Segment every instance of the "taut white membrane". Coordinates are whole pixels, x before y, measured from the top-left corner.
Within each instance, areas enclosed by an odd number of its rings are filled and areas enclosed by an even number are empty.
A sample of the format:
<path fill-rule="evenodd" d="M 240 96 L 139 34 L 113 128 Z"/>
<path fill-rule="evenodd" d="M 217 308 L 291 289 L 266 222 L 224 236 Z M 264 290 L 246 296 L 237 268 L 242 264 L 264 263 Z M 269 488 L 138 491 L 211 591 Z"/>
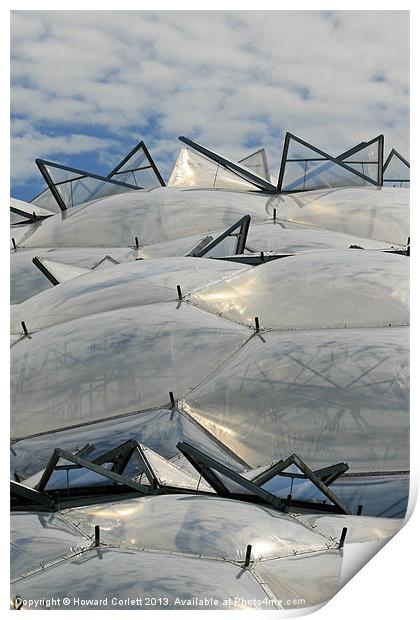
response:
<path fill-rule="evenodd" d="M 53 288 L 53 284 L 47 278 L 32 262 L 33 258 L 37 257 L 85 268 L 91 269 L 108 254 L 119 262 L 135 261 L 133 248 L 97 248 L 93 247 L 87 248 L 74 248 L 58 249 L 48 248 L 39 248 L 28 250 L 21 249 L 11 253 L 10 263 L 11 275 L 11 304 L 20 303 L 42 291 Z"/>
<path fill-rule="evenodd" d="M 190 298 L 193 303 L 237 322 L 250 325 L 258 315 L 262 327 L 277 329 L 309 329 L 343 327 L 373 327 L 395 325 L 407 325 L 409 321 L 409 263 L 406 257 L 383 252 L 350 250 L 335 250 L 313 251 L 272 261 L 234 275 L 191 294 Z"/>
<path fill-rule="evenodd" d="M 12 312 L 12 334 L 22 330 L 20 323 L 23 319 L 35 330 L 87 315 L 133 306 L 139 306 L 178 298 L 177 285 L 181 286 L 181 293 L 185 294 L 194 288 L 207 282 L 216 281 L 222 277 L 243 270 L 246 266 L 225 261 L 205 260 L 189 257 L 177 257 L 127 263 L 107 268 L 106 272 L 96 269 L 82 276 L 63 283 L 16 306 Z"/>
<path fill-rule="evenodd" d="M 186 397 L 186 410 L 219 439 L 252 466 L 287 457 L 295 451 L 314 469 L 343 461 L 348 463 L 352 472 L 409 470 L 408 328 L 376 328 L 309 331 L 267 332 L 255 336 L 233 357 Z"/>
<path fill-rule="evenodd" d="M 272 218 L 273 208 L 277 208 L 277 217 L 287 221 L 356 236 L 360 238 L 369 239 L 395 244 L 405 244 L 409 235 L 409 190 L 402 189 L 366 187 L 367 188 L 348 188 L 307 191 L 295 194 L 273 196 L 267 205 L 267 210 Z"/>
<path fill-rule="evenodd" d="M 180 305 L 174 302 L 123 309 L 76 319 L 35 333 L 17 342 L 11 349 L 12 434 L 15 438 L 66 427 L 160 405 L 169 402 L 168 392 L 173 391 L 175 397 L 183 395 L 243 344 L 249 333 L 247 329 L 213 316 L 184 303 Z"/>
<path fill-rule="evenodd" d="M 25 247 L 67 247 L 71 246 L 88 247 L 92 246 L 92 235 L 95 234 L 95 246 L 133 246 L 137 235 L 140 244 L 159 242 L 226 229 L 244 215 L 251 215 L 254 220 L 263 220 L 266 216 L 265 208 L 268 196 L 257 192 L 244 192 L 239 200 L 236 192 L 190 189 L 175 188 L 159 188 L 149 191 L 140 190 L 117 196 L 110 196 L 84 206 L 74 208 L 46 219 L 25 239 Z"/>

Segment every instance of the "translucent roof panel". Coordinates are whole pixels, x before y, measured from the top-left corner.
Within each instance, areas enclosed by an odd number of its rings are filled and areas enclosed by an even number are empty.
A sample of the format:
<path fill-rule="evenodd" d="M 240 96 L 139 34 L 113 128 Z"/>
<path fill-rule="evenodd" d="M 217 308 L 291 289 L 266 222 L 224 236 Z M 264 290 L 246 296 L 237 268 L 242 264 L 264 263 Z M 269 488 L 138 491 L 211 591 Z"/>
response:
<path fill-rule="evenodd" d="M 331 158 L 331 156 L 315 147 L 288 133 L 286 136 L 283 156 L 278 185 L 279 191 L 304 191 L 328 188 L 367 186 L 379 183 L 378 176 L 378 150 L 374 149 L 373 145 L 369 148 L 362 148 L 350 157 Z"/>
<path fill-rule="evenodd" d="M 354 514 L 357 512 L 359 506 L 362 506 L 362 514 L 370 516 L 391 518 L 393 519 L 405 517 L 408 503 L 409 493 L 409 474 L 400 475 L 392 474 L 394 475 L 376 476 L 359 476 L 355 477 L 347 476 L 343 476 L 334 482 L 331 486 L 332 490 L 348 505 Z"/>
<path fill-rule="evenodd" d="M 198 475 L 198 472 L 188 472 L 180 468 L 175 464 L 166 459 L 146 446 L 141 445 L 141 451 L 143 456 L 157 480 L 159 485 L 173 487 L 210 492 L 214 492 L 204 479 Z M 139 480 L 140 483 L 145 484 L 144 479 L 144 473 Z M 142 469 L 141 463 L 139 466 Z"/>
<path fill-rule="evenodd" d="M 138 189 L 137 185 L 130 184 L 100 176 L 87 172 L 67 167 L 42 160 L 35 160 L 48 184 L 49 188 L 54 196 L 60 208 L 64 210 L 111 195 L 126 193 Z"/>
<path fill-rule="evenodd" d="M 12 596 L 18 595 L 25 600 L 43 597 L 47 599 L 58 598 L 62 601 L 71 590 L 72 597 L 89 600 L 95 592 L 95 598 L 108 600 L 102 609 L 128 609 L 143 608 L 147 610 L 154 609 L 190 609 L 203 608 L 197 600 L 221 601 L 231 599 L 230 609 L 241 608 L 273 608 L 267 601 L 267 594 L 251 572 L 229 562 L 185 557 L 167 553 L 158 553 L 128 549 L 101 548 L 87 551 L 78 557 L 53 567 L 47 568 L 16 583 L 12 588 Z M 64 609 L 77 608 L 72 603 Z M 95 608 L 88 603 L 84 609 Z M 189 606 L 181 601 L 191 601 Z M 219 607 L 209 603 L 209 607 Z M 126 602 L 132 600 L 134 605 Z M 147 605 L 146 600 L 152 603 Z"/>
<path fill-rule="evenodd" d="M 180 441 L 187 441 L 236 471 L 242 468 L 242 464 L 204 429 L 199 426 L 195 420 L 191 419 L 178 410 L 156 409 L 116 418 L 110 420 L 50 433 L 14 442 L 11 448 L 10 462 L 12 479 L 17 474 L 24 479 L 45 468 L 55 448 L 59 447 L 74 453 L 88 444 L 95 446 L 95 450 L 90 454 L 90 458 L 94 458 L 131 439 L 144 443 L 164 457 L 171 459 L 179 455 L 175 445 Z"/>
<path fill-rule="evenodd" d="M 10 282 L 11 304 L 18 304 L 43 291 L 53 287 L 52 283 L 32 262 L 35 256 L 46 260 L 82 268 L 91 269 L 108 254 L 119 262 L 134 261 L 135 256 L 132 248 L 74 248 L 56 249 L 41 247 L 34 250 L 28 250 L 20 249 L 16 252 L 12 251 L 10 258 L 11 282 Z"/>
<path fill-rule="evenodd" d="M 247 168 L 242 164 L 237 163 L 181 135 L 179 139 L 184 143 L 211 161 L 219 165 L 224 169 L 245 180 L 253 185 L 258 190 L 266 192 L 271 192 L 276 191 L 276 187 L 264 178 Z"/>
<path fill-rule="evenodd" d="M 31 220 L 35 218 L 42 218 L 49 217 L 54 215 L 54 211 L 17 199 L 11 198 L 10 201 L 10 208 L 12 212 L 16 214 L 21 216 L 27 220 Z"/>
<path fill-rule="evenodd" d="M 161 176 L 144 143 L 140 142 L 111 172 L 108 177 L 115 180 L 133 185 L 143 189 L 152 189 L 156 187 L 164 186 L 165 184 Z"/>
<path fill-rule="evenodd" d="M 382 172 L 382 167 L 383 145 L 380 140 L 376 139 L 365 146 L 357 150 L 347 157 L 339 157 L 339 159 L 349 167 L 379 183 L 381 182 Z"/>
<path fill-rule="evenodd" d="M 167 403 L 169 390 L 178 398 L 196 385 L 224 359 L 240 347 L 248 335 L 248 330 L 185 304 L 163 303 L 134 308 L 129 308 L 77 319 L 37 332 L 15 344 L 11 349 L 12 436 L 20 437 L 106 418 Z"/>
<path fill-rule="evenodd" d="M 393 244 L 405 244 L 409 234 L 409 191 L 382 187 L 383 188 L 345 188 L 336 190 L 307 192 L 286 196 L 290 199 L 286 201 L 273 198 L 268 201 L 266 209 L 272 217 L 273 209 L 277 208 L 277 217 L 282 220 L 355 236 L 366 239 L 372 239 Z M 45 226 L 54 218 L 44 221 L 40 226 Z"/>
<path fill-rule="evenodd" d="M 243 270 L 244 266 L 224 261 L 202 260 L 190 257 L 179 257 L 124 263 L 110 267 L 106 271 L 98 268 L 41 294 L 36 296 L 17 306 L 12 311 L 12 333 L 21 332 L 20 321 L 26 320 L 33 330 L 43 328 L 80 317 L 131 306 L 141 306 L 162 301 L 178 299 L 177 288 L 179 284 L 183 295 L 205 282 L 215 282 L 221 278 Z"/>
<path fill-rule="evenodd" d="M 109 247 L 133 246 L 137 235 L 141 247 L 144 243 L 155 243 L 178 239 L 186 236 L 201 235 L 214 231 L 223 231 L 244 215 L 250 215 L 253 221 L 263 220 L 266 216 L 265 209 L 267 197 L 258 193 L 246 193 L 239 196 L 235 192 L 196 190 L 182 190 L 178 188 L 158 188 L 148 192 L 138 191 L 119 196 L 108 197 L 84 207 L 72 210 L 62 218 L 58 215 L 41 222 L 29 238 L 25 239 L 25 247 L 68 246 L 88 247 L 92 245 L 92 239 L 95 234 L 95 245 Z"/>
<path fill-rule="evenodd" d="M 187 396 L 185 409 L 213 434 L 252 466 L 284 458 L 296 451 L 313 470 L 340 462 L 347 462 L 351 472 L 360 472 L 408 470 L 409 422 L 408 383 L 408 328 L 359 329 L 279 332 L 257 334 L 234 356 Z"/>
<path fill-rule="evenodd" d="M 303 607 L 299 600 L 305 600 L 304 606 L 312 606 L 324 603 L 331 599 L 339 590 L 341 586 L 341 576 L 342 560 L 341 553 L 337 550 L 325 551 L 327 552 L 310 553 L 294 558 L 282 558 L 258 563 L 255 568 L 255 572 L 258 577 L 269 589 L 277 599 L 292 602 L 291 606 L 287 606 L 286 609 Z"/>
<path fill-rule="evenodd" d="M 88 547 L 90 543 L 77 527 L 67 519 L 59 514 L 39 513 L 12 513 L 10 537 L 11 549 L 11 577 L 12 581 L 30 573 L 39 570 L 47 564 L 55 562 L 71 556 L 82 549 Z"/>
<path fill-rule="evenodd" d="M 76 523 L 87 536 L 91 536 L 95 525 L 99 524 L 103 533 L 103 543 L 141 548 L 147 544 L 148 549 L 220 558 L 235 562 L 244 562 L 248 543 L 252 545 L 252 560 L 291 556 L 312 551 L 326 550 L 329 543 L 328 536 L 306 527 L 292 516 L 285 515 L 264 506 L 243 502 L 238 506 L 236 501 L 218 497 L 183 495 L 168 495 L 141 498 L 95 506 L 71 509 L 65 513 L 70 522 Z"/>
<path fill-rule="evenodd" d="M 251 170 L 253 172 L 259 176 L 265 179 L 271 183 L 271 178 L 268 166 L 267 158 L 265 149 L 263 148 L 254 153 L 238 161 L 238 163 L 245 165 L 247 169 Z"/>
<path fill-rule="evenodd" d="M 192 303 L 237 322 L 249 325 L 254 324 L 254 318 L 259 317 L 261 327 L 279 329 L 309 329 L 340 327 L 358 327 L 400 325 L 407 325 L 409 321 L 409 265 L 406 257 L 383 252 L 348 249 L 306 252 L 301 254 L 268 262 L 231 276 L 219 282 L 192 293 L 190 297 Z"/>
<path fill-rule="evenodd" d="M 167 186 L 186 187 L 220 188 L 241 191 L 256 191 L 255 186 L 225 168 L 201 155 L 183 147 L 176 162 Z"/>
<path fill-rule="evenodd" d="M 410 166 L 409 162 L 394 149 L 392 149 L 384 165 L 383 176 L 384 183 L 396 187 L 409 187 L 410 179 Z"/>
<path fill-rule="evenodd" d="M 45 189 L 31 200 L 31 205 L 36 205 L 40 207 L 51 211 L 58 214 L 61 210 L 54 195 L 49 187 Z"/>
<path fill-rule="evenodd" d="M 337 542 L 339 541 L 343 527 L 347 527 L 348 531 L 346 538 L 346 543 L 353 543 L 368 542 L 376 540 L 385 540 L 395 535 L 402 528 L 403 521 L 399 519 L 373 518 L 364 516 L 346 515 L 309 514 L 298 514 L 295 518 L 320 534 L 332 538 Z"/>
<path fill-rule="evenodd" d="M 356 236 L 300 225 L 275 220 L 270 222 L 250 226 L 247 241 L 247 248 L 259 252 L 294 253 L 322 249 L 347 249 L 352 245 L 357 245 L 365 249 L 383 249 L 391 247 L 389 243 L 360 238 Z"/>

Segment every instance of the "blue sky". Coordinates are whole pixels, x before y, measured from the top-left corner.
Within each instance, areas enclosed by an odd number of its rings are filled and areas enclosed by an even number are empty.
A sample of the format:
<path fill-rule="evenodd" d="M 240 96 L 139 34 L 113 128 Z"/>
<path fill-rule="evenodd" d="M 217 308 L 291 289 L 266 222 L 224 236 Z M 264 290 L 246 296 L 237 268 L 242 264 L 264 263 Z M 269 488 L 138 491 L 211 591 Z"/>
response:
<path fill-rule="evenodd" d="M 284 133 L 288 130 L 334 154 L 383 132 L 386 152 L 395 146 L 403 155 L 409 157 L 409 20 L 407 11 L 273 11 L 191 12 L 181 11 L 13 11 L 11 26 L 12 63 L 11 112 L 11 150 L 12 196 L 29 200 L 45 186 L 33 160 L 38 157 L 105 174 L 142 138 L 146 143 L 166 179 L 169 175 L 181 146 L 176 137 L 183 134 L 235 160 L 265 145 L 272 175 L 278 174 Z"/>

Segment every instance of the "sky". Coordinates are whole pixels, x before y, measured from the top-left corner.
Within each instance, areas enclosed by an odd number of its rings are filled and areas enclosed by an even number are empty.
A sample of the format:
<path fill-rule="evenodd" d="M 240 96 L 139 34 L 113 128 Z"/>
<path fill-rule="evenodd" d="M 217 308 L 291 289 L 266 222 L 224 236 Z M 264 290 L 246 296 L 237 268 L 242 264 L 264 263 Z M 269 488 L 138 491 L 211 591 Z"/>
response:
<path fill-rule="evenodd" d="M 409 159 L 409 11 L 62 11 L 11 11 L 11 196 L 30 201 L 45 185 L 34 161 L 37 157 L 106 175 L 136 143 L 143 138 L 165 179 L 169 176 L 181 146 L 178 135 L 186 136 L 236 161 L 261 147 L 266 147 L 271 174 L 278 175 L 285 131 L 289 131 L 334 155 L 381 133 L 385 134 L 385 155 L 393 146 Z"/>

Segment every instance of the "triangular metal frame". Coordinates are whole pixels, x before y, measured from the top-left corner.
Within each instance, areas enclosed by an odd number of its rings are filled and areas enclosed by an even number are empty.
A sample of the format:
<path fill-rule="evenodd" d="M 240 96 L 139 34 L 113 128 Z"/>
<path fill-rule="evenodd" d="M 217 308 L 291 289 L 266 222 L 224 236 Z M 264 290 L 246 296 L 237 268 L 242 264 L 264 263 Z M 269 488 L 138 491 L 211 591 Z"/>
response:
<path fill-rule="evenodd" d="M 292 193 L 308 191 L 304 189 L 292 190 L 294 189 L 283 190 L 282 187 L 286 165 L 288 160 L 287 155 L 291 139 L 299 143 L 306 148 L 310 149 L 321 156 L 322 160 L 326 160 L 343 168 L 375 186 L 382 186 L 383 182 L 383 154 L 384 136 L 380 135 L 367 142 L 362 142 L 358 144 L 336 157 L 330 155 L 324 151 L 287 131 L 285 138 L 281 163 L 277 187 L 277 191 L 281 193 Z M 379 143 L 378 154 L 378 171 L 379 179 L 376 181 L 351 167 L 351 165 L 347 165 L 343 160 L 347 159 L 356 153 L 377 141 Z M 323 170 L 323 166 L 308 174 L 308 178 L 318 175 Z M 293 183 L 297 184 L 302 179 L 299 179 Z M 325 166 L 331 166 L 327 162 Z"/>
<path fill-rule="evenodd" d="M 177 448 L 198 472 L 216 492 L 219 496 L 234 499 L 241 499 L 250 502 L 252 497 L 270 505 L 279 510 L 284 509 L 286 505 L 285 501 L 276 497 L 270 493 L 264 490 L 239 474 L 196 448 L 185 442 L 177 442 Z M 226 477 L 236 484 L 244 488 L 244 493 L 240 494 L 230 491 L 220 478 L 212 469 Z"/>
<path fill-rule="evenodd" d="M 264 171 L 266 175 L 265 179 L 269 182 L 270 176 L 270 175 L 266 153 L 265 148 L 261 148 L 240 160 L 238 162 L 239 164 L 244 162 L 254 156 L 260 153 L 261 153 L 261 156 L 263 164 Z"/>
<path fill-rule="evenodd" d="M 130 190 L 140 190 L 140 187 L 114 180 L 108 177 L 106 177 L 60 164 L 40 159 L 36 159 L 35 162 L 61 210 L 64 211 L 68 209 L 68 207 L 55 187 L 76 181 L 85 178 L 91 178 L 102 181 L 102 182 L 124 187 Z M 80 175 L 78 178 L 70 180 L 55 182 L 48 172 L 47 166 L 53 167 L 76 174 Z M 94 200 L 94 196 L 92 198 L 88 200 Z"/>
<path fill-rule="evenodd" d="M 179 136 L 179 140 L 188 146 L 189 146 L 203 155 L 231 172 L 232 172 L 244 180 L 247 181 L 259 189 L 264 192 L 273 193 L 277 192 L 276 187 L 269 182 L 245 169 L 238 164 L 218 154 L 183 136 Z"/>
<path fill-rule="evenodd" d="M 405 165 L 410 169 L 410 164 L 407 159 L 406 159 L 394 148 L 392 148 L 383 166 L 383 178 L 385 175 L 386 169 L 394 156 L 398 158 Z M 409 183 L 411 179 L 383 179 L 387 182 L 395 182 L 397 183 L 402 182 Z"/>
<path fill-rule="evenodd" d="M 233 236 L 237 237 L 237 242 L 234 255 L 243 254 L 245 249 L 249 228 L 251 220 L 251 216 L 245 215 L 232 225 L 216 238 L 211 240 L 209 243 L 203 246 L 201 242 L 189 252 L 188 256 L 199 257 L 204 257 L 212 249 L 228 237 Z M 240 230 L 235 233 L 238 228 Z"/>
<path fill-rule="evenodd" d="M 352 514 L 347 506 L 327 485 L 331 483 L 346 471 L 348 470 L 348 465 L 344 463 L 339 464 L 315 471 L 312 471 L 305 463 L 299 455 L 294 453 L 286 459 L 278 461 L 252 479 L 253 483 L 259 486 L 263 485 L 273 478 L 280 475 L 290 478 L 300 478 L 310 480 L 343 514 Z M 303 474 L 287 473 L 283 471 L 288 468 L 293 463 Z M 298 500 L 290 499 L 298 506 L 301 502 Z M 316 502 L 305 502 L 305 504 L 311 504 L 316 505 Z"/>
<path fill-rule="evenodd" d="M 139 168 L 135 168 L 126 170 L 120 172 L 120 174 L 128 172 L 134 172 L 147 169 L 152 168 L 161 186 L 165 187 L 166 185 L 151 155 L 144 142 L 140 141 L 121 161 L 106 177 L 110 179 L 119 173 L 119 172 L 124 166 L 138 151 L 142 150 L 144 153 L 149 163 L 149 166 L 143 166 Z"/>

